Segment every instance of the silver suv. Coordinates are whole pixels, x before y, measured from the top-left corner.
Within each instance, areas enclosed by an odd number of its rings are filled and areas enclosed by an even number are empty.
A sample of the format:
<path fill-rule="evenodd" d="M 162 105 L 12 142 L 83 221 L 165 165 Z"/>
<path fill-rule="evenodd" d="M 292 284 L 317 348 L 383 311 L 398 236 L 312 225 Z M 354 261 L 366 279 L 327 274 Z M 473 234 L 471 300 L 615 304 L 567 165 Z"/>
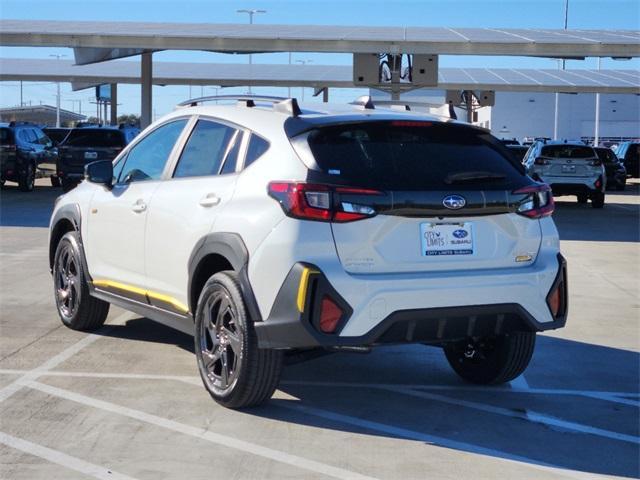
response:
<path fill-rule="evenodd" d="M 605 201 L 606 177 L 605 170 L 602 162 L 593 148 L 581 142 L 555 142 L 543 140 L 538 140 L 530 148 L 525 156 L 524 163 L 531 176 L 536 179 L 550 185 L 554 195 L 576 195 L 579 203 L 586 203 L 590 199 L 593 208 L 603 208 Z"/>
<path fill-rule="evenodd" d="M 237 97 L 232 104 L 205 105 L 203 100 L 193 100 L 148 127 L 112 161 L 97 161 L 86 166 L 85 181 L 57 201 L 50 225 L 50 258 L 57 309 L 64 325 L 86 331 L 102 326 L 111 303 L 194 334 L 197 363 L 205 387 L 216 401 L 232 409 L 254 405 L 268 400 L 278 384 L 284 355 L 319 351 L 366 351 L 379 344 L 418 343 L 442 347 L 452 368 L 467 381 L 484 384 L 506 383 L 525 371 L 534 350 L 536 332 L 565 326 L 567 311 L 566 269 L 552 215 L 554 205 L 549 186 L 533 181 L 500 142 L 483 129 L 406 112 L 362 106 L 330 107 L 302 111 L 294 99 Z"/>

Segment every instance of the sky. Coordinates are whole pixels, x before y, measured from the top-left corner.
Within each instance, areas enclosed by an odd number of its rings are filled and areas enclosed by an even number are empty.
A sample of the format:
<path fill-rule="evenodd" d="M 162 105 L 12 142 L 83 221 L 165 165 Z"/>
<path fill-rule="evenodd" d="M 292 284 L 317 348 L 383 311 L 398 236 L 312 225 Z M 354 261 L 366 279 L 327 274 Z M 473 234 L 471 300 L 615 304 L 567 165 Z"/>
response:
<path fill-rule="evenodd" d="M 237 13 L 238 9 L 257 8 L 268 12 L 254 17 L 254 23 L 379 26 L 426 26 L 510 28 L 563 28 L 565 0 L 505 0 L 497 1 L 467 0 L 337 0 L 316 1 L 294 0 L 65 0 L 0 0 L 0 17 L 4 19 L 39 20 L 85 20 L 207 23 L 248 23 L 247 15 Z M 569 0 L 568 28 L 583 29 L 640 29 L 640 0 Z M 528 57 L 440 56 L 440 67 L 493 67 L 558 68 L 555 60 Z M 154 87 L 154 117 L 158 117 L 172 110 L 175 104 L 189 97 L 216 93 L 214 88 L 178 86 Z M 219 63 L 243 63 L 248 61 L 247 56 L 188 51 L 171 51 L 154 53 L 154 61 L 210 62 Z M 71 85 L 62 83 L 61 107 L 87 114 L 95 114 L 95 106 L 90 104 L 94 94 L 92 90 L 72 92 Z M 73 60 L 72 49 L 47 48 L 0 47 L 0 58 L 47 58 L 53 54 L 61 54 Z M 22 84 L 24 102 L 55 104 L 56 83 L 26 83 Z M 119 113 L 139 113 L 139 86 L 121 84 L 118 91 Z M 293 54 L 293 60 L 311 60 L 315 65 L 351 64 L 352 56 L 348 54 L 318 54 L 301 52 Z M 20 82 L 0 82 L 0 106 L 19 105 Z M 331 89 L 331 101 L 349 101 L 365 91 L 353 89 Z M 288 53 L 253 55 L 253 63 L 288 63 Z M 640 68 L 640 59 L 624 62 L 603 59 L 601 69 Z M 596 60 L 591 58 L 583 61 L 569 61 L 566 68 L 596 68 Z M 252 93 L 286 95 L 286 88 L 254 88 Z M 224 93 L 244 93 L 246 88 L 229 88 Z M 292 95 L 301 97 L 301 88 L 292 88 Z M 304 98 L 309 102 L 312 92 L 307 88 Z"/>

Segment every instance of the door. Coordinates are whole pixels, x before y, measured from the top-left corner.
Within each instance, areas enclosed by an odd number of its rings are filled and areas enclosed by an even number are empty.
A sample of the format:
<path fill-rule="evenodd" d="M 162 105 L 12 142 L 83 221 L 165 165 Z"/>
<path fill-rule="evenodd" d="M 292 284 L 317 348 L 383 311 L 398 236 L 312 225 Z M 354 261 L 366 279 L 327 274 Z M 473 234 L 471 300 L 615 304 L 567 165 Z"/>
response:
<path fill-rule="evenodd" d="M 97 188 L 91 202 L 87 228 L 88 240 L 85 245 L 89 270 L 96 285 L 145 302 L 144 239 L 148 207 L 155 191 L 160 186 L 165 166 L 186 123 L 187 119 L 180 119 L 162 125 L 149 133 L 132 147 L 125 158 L 119 162 L 115 184 L 111 190 L 101 187 Z"/>
<path fill-rule="evenodd" d="M 161 183 L 152 200 L 148 215 L 145 252 L 146 260 L 147 284 L 154 294 L 149 297 L 156 306 L 184 313 L 188 308 L 188 260 L 197 242 L 212 230 L 215 220 L 232 196 L 236 182 L 236 169 L 239 153 L 243 144 L 243 131 L 217 121 L 200 118 L 194 126 L 178 159 L 170 180 Z"/>

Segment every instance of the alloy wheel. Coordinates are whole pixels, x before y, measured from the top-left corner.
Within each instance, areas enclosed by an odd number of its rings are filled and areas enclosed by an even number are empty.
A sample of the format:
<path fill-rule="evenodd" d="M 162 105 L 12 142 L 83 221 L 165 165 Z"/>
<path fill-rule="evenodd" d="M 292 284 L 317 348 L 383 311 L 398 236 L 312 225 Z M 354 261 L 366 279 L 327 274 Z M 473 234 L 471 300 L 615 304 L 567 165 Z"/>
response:
<path fill-rule="evenodd" d="M 66 245 L 56 259 L 55 272 L 55 290 L 58 307 L 63 316 L 70 319 L 76 312 L 79 305 L 80 297 L 80 278 L 77 260 L 71 247 Z"/>
<path fill-rule="evenodd" d="M 204 318 L 200 324 L 199 343 L 200 355 L 207 381 L 215 390 L 226 390 L 233 386 L 239 375 L 240 371 L 243 344 L 242 335 L 237 318 L 237 313 L 228 293 L 225 289 L 219 289 L 210 296 L 205 305 L 203 311 Z"/>

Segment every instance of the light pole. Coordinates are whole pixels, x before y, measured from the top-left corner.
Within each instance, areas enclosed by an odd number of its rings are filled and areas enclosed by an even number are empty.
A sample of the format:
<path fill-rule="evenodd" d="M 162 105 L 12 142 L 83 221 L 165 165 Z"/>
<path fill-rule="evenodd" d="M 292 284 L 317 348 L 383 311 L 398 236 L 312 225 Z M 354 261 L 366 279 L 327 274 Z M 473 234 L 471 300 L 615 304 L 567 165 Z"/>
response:
<path fill-rule="evenodd" d="M 253 23 L 253 16 L 256 14 L 266 14 L 267 12 L 266 10 L 256 9 L 240 9 L 236 11 L 238 12 L 236 13 L 247 13 L 249 16 L 249 24 L 252 25 Z M 249 65 L 252 65 L 252 55 L 253 54 L 249 53 Z M 248 86 L 248 90 L 250 94 L 251 92 L 251 86 Z M 250 73 L 251 75 L 251 70 Z"/>
<path fill-rule="evenodd" d="M 296 60 L 296 63 L 300 63 L 301 65 L 305 65 L 314 61 L 310 59 L 305 59 L 307 60 Z M 304 87 L 301 87 L 302 92 L 301 101 L 304 101 L 304 96 L 305 92 Z"/>
<path fill-rule="evenodd" d="M 60 102 L 61 98 L 60 87 L 60 82 L 57 82 L 56 105 L 56 127 L 59 128 L 60 126 Z M 48 56 L 56 58 L 58 61 L 62 58 L 67 56 L 68 55 L 60 54 L 51 54 Z"/>
<path fill-rule="evenodd" d="M 555 102 L 554 125 L 554 140 L 558 140 L 559 120 L 559 94 L 557 91 L 555 94 Z M 568 18 L 569 0 L 565 0 L 564 25 L 564 30 L 567 30 L 568 26 Z M 566 61 L 565 59 L 562 59 L 562 70 L 564 70 Z"/>

